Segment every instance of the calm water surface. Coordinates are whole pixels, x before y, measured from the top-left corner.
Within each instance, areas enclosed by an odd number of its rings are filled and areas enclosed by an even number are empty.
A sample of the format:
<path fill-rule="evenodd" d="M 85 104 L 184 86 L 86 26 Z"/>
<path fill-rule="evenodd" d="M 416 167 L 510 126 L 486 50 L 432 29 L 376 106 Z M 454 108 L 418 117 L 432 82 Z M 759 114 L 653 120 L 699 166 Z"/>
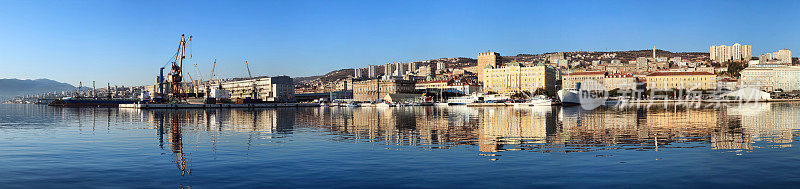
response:
<path fill-rule="evenodd" d="M 386 108 L 304 108 L 205 110 L 140 110 L 96 108 L 59 108 L 35 105 L 0 105 L 0 188 L 263 188 L 267 187 L 398 188 L 418 187 L 427 188 L 516 188 L 539 187 L 709 188 L 788 188 L 800 185 L 800 152 L 797 147 L 800 124 L 800 104 L 775 103 L 717 108 L 689 108 L 669 106 L 583 110 L 578 107 L 524 108 L 410 107 Z"/>

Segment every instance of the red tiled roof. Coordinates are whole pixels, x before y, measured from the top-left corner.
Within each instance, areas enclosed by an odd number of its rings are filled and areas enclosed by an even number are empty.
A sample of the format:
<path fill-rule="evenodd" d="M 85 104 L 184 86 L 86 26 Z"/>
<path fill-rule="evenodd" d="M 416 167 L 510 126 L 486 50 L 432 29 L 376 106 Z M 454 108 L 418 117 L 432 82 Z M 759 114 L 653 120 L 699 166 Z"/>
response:
<path fill-rule="evenodd" d="M 603 71 L 589 71 L 585 72 L 574 72 L 566 74 L 565 75 L 565 76 L 574 75 L 592 75 L 605 74 L 605 72 Z"/>
<path fill-rule="evenodd" d="M 670 76 L 687 75 L 716 75 L 708 72 L 656 72 L 648 75 L 646 76 Z"/>
<path fill-rule="evenodd" d="M 619 78 L 632 77 L 632 75 L 628 74 L 610 74 L 605 77 L 615 78 Z"/>

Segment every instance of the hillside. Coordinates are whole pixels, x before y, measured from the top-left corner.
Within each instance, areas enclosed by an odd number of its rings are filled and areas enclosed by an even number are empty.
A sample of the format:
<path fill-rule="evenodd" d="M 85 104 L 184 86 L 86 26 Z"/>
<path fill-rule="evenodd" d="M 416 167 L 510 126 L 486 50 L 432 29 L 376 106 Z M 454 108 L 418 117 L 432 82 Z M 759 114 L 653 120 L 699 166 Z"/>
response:
<path fill-rule="evenodd" d="M 45 79 L 28 80 L 12 79 L 0 79 L 0 99 L 7 99 L 23 95 L 30 95 L 46 93 L 46 92 L 61 91 L 75 90 L 77 88 L 69 84 L 58 82 L 53 80 Z"/>

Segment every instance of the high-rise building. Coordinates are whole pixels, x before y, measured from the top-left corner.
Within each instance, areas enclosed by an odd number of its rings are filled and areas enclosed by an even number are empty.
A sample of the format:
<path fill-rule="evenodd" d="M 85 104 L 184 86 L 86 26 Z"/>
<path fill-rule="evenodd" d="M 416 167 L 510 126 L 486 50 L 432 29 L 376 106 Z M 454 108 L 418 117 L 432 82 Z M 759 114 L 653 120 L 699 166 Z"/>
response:
<path fill-rule="evenodd" d="M 402 63 L 398 62 L 397 64 L 396 62 L 396 69 L 395 67 L 396 76 L 400 76 L 401 77 L 405 75 L 405 72 L 404 63 Z"/>
<path fill-rule="evenodd" d="M 368 78 L 374 78 L 378 77 L 377 72 L 377 65 L 369 65 L 368 68 Z"/>
<path fill-rule="evenodd" d="M 354 71 L 354 76 L 352 77 L 356 78 L 360 78 L 361 76 L 361 68 L 355 68 Z"/>
<path fill-rule="evenodd" d="M 749 60 L 752 56 L 751 45 L 743 45 L 736 43 L 731 46 L 722 45 L 716 46 L 711 46 L 709 53 L 710 57 L 709 58 L 711 61 L 719 63 L 731 61 L 745 61 Z"/>
<path fill-rule="evenodd" d="M 410 64 L 409 62 L 408 73 L 415 73 L 419 67 L 418 67 L 419 65 L 415 62 L 411 62 Z"/>
<path fill-rule="evenodd" d="M 732 47 L 731 51 L 732 59 L 733 60 L 742 60 L 742 45 L 738 43 L 735 43 Z"/>
<path fill-rule="evenodd" d="M 384 77 L 388 78 L 390 75 L 391 77 L 394 72 L 394 66 L 390 63 L 386 63 L 384 66 Z"/>
<path fill-rule="evenodd" d="M 752 57 L 751 45 L 742 45 L 741 52 L 742 50 L 742 56 L 743 60 L 747 61 L 751 60 L 753 56 Z"/>
<path fill-rule="evenodd" d="M 483 70 L 487 68 L 496 68 L 501 61 L 501 57 L 499 53 L 495 52 L 481 52 L 483 53 L 479 53 L 477 62 L 479 71 L 478 69 L 478 76 L 479 82 L 483 82 L 484 81 L 483 76 L 484 71 Z"/>
<path fill-rule="evenodd" d="M 791 51 L 786 49 L 783 49 L 778 51 L 770 53 L 766 53 L 760 56 L 759 57 L 759 62 L 762 64 L 766 64 L 770 63 L 777 64 L 791 64 L 792 62 L 792 58 Z"/>

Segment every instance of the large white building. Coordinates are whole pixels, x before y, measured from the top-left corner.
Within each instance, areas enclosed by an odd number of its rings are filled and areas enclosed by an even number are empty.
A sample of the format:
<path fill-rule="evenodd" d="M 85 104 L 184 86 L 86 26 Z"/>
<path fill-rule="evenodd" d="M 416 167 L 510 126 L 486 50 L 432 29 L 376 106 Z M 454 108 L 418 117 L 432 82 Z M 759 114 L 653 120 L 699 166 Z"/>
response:
<path fill-rule="evenodd" d="M 746 61 L 753 57 L 752 56 L 751 45 L 743 45 L 736 43 L 731 46 L 722 45 L 716 46 L 711 46 L 709 51 L 710 55 L 710 60 L 714 62 L 720 63 L 730 61 Z"/>
<path fill-rule="evenodd" d="M 741 87 L 754 87 L 769 92 L 780 90 L 788 92 L 789 91 L 800 90 L 800 85 L 798 85 L 800 78 L 800 67 L 780 65 L 758 65 L 746 68 L 740 72 L 741 76 L 740 83 Z"/>
<path fill-rule="evenodd" d="M 222 89 L 228 90 L 231 99 L 260 99 L 269 102 L 284 102 L 291 101 L 294 97 L 294 88 L 293 79 L 287 76 L 278 76 L 274 77 L 260 77 L 251 79 L 247 79 L 231 81 L 222 81 Z"/>

